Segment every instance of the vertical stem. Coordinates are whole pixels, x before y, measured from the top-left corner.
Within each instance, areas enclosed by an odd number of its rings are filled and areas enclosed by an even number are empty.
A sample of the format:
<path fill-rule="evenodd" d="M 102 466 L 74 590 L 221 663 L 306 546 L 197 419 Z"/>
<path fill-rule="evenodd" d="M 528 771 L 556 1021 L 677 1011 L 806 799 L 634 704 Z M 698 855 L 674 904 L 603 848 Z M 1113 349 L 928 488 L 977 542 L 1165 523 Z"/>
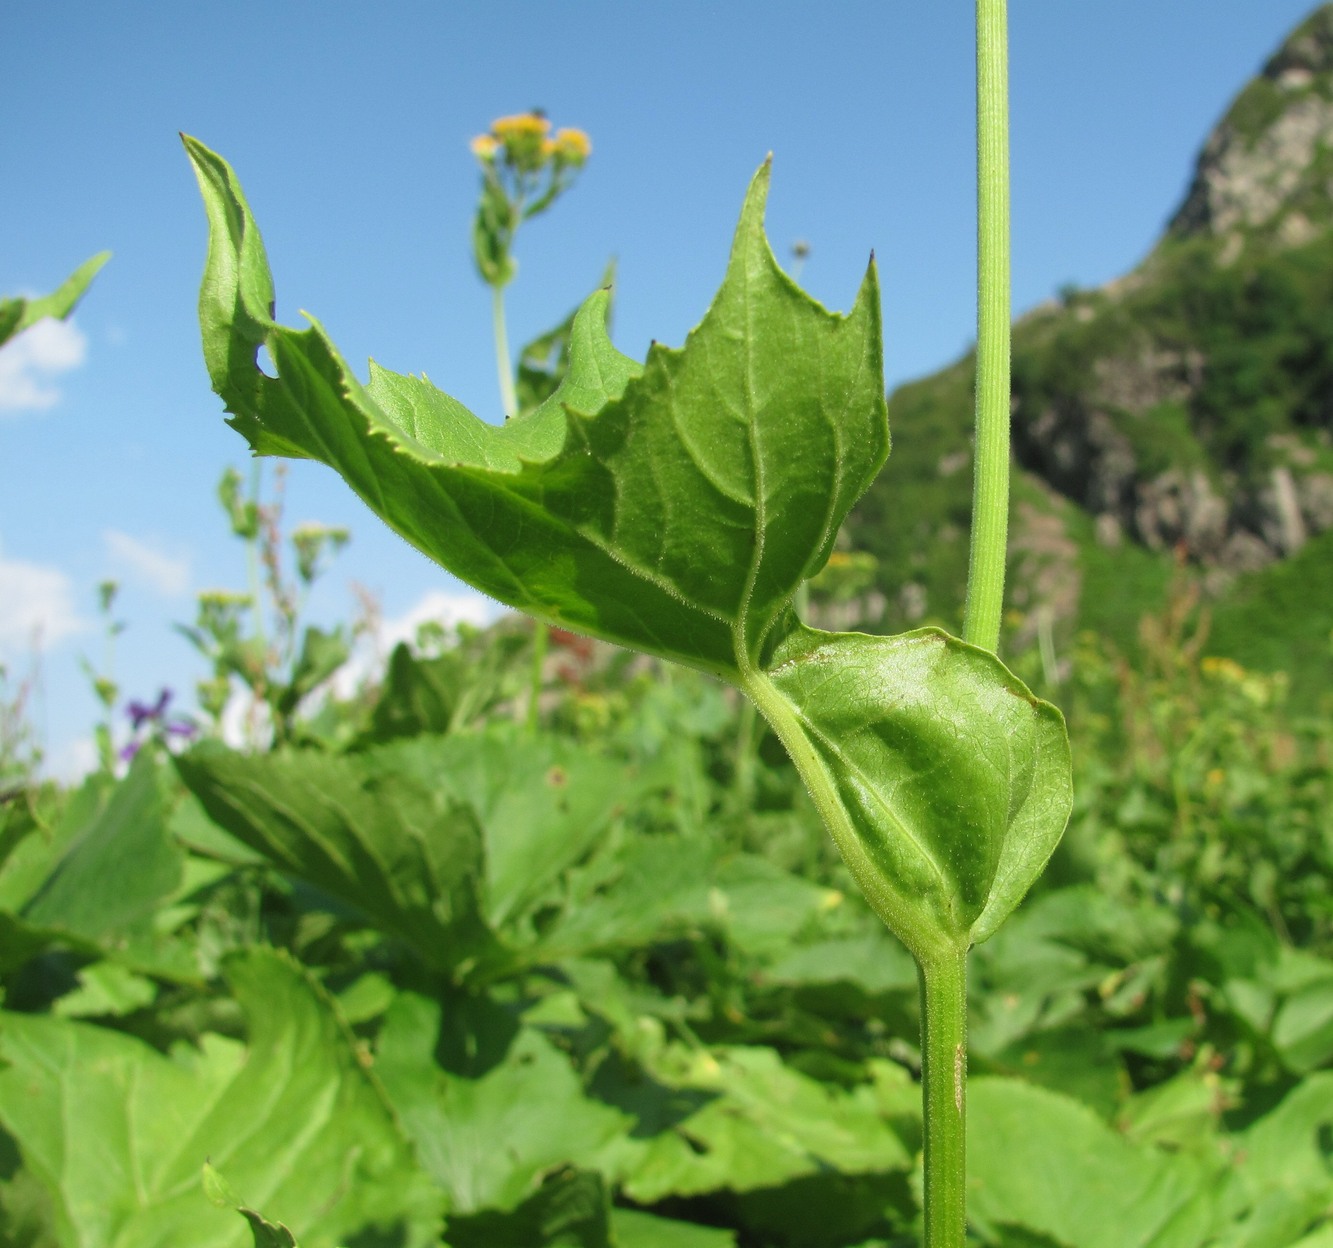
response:
<path fill-rule="evenodd" d="M 1006 0 L 976 0 L 978 205 L 978 315 L 974 497 L 964 639 L 994 652 L 998 645 L 1003 598 L 1009 498 L 1010 333 L 1009 168 Z"/>
<path fill-rule="evenodd" d="M 943 948 L 935 958 L 918 962 L 921 1009 L 921 1038 L 924 1122 L 924 1203 L 926 1248 L 964 1248 L 966 1221 L 965 1120 L 966 1100 L 966 946 Z"/>
<path fill-rule="evenodd" d="M 518 407 L 509 348 L 504 303 L 503 284 L 492 284 L 492 310 L 494 338 L 496 349 L 499 388 L 505 420 L 510 419 L 517 414 Z"/>

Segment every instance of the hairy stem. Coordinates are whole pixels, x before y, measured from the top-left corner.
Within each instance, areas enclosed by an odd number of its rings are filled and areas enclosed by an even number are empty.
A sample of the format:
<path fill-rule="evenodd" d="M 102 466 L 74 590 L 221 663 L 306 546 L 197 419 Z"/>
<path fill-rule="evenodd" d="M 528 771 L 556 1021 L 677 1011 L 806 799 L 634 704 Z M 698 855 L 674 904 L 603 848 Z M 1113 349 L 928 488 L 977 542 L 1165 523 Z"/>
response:
<path fill-rule="evenodd" d="M 965 1172 L 966 1054 L 966 946 L 943 949 L 932 960 L 918 959 L 921 1006 L 921 1041 L 924 1123 L 924 1203 L 926 1248 L 964 1248 L 966 1227 Z"/>
<path fill-rule="evenodd" d="M 1006 0 L 977 0 L 978 314 L 974 494 L 964 640 L 994 652 L 998 646 L 1003 599 L 1009 499 L 1010 330 L 1009 171 Z"/>
<path fill-rule="evenodd" d="M 504 302 L 503 285 L 495 283 L 492 287 L 492 308 L 493 330 L 497 360 L 498 380 L 504 415 L 506 421 L 518 414 L 518 406 L 508 340 Z"/>

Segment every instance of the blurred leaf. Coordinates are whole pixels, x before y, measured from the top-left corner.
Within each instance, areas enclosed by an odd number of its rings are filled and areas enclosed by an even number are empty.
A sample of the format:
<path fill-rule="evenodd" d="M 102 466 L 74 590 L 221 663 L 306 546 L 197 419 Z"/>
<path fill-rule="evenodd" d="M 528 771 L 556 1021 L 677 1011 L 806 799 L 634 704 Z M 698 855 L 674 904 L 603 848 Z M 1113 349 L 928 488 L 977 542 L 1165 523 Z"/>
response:
<path fill-rule="evenodd" d="M 78 972 L 79 988 L 59 998 L 51 1008 L 56 1015 L 66 1017 L 109 1017 L 122 1016 L 151 1005 L 157 994 L 156 986 L 151 979 L 136 973 L 117 963 L 102 961 L 84 967 Z"/>
<path fill-rule="evenodd" d="M 548 1174 L 537 1189 L 512 1211 L 485 1210 L 469 1215 L 451 1215 L 446 1230 L 449 1248 L 608 1248 L 614 1243 L 625 1248 L 610 1236 L 608 1192 L 600 1174 L 566 1167 Z"/>
<path fill-rule="evenodd" d="M 123 932 L 146 921 L 182 880 L 183 854 L 166 832 L 166 811 L 158 765 L 145 750 L 134 761 L 126 778 L 113 790 L 104 810 L 70 840 L 65 854 L 22 911 L 24 921 L 94 940 Z"/>
<path fill-rule="evenodd" d="M 1327 1065 L 1333 1057 L 1333 975 L 1327 980 L 1310 984 L 1296 991 L 1283 1002 L 1274 1019 L 1272 1039 L 1285 1065 L 1296 1073 L 1305 1073 Z"/>
<path fill-rule="evenodd" d="M 1241 1163 L 1236 1168 L 1232 1184 L 1235 1203 L 1250 1206 L 1250 1212 L 1233 1237 L 1235 1243 L 1288 1243 L 1293 1233 L 1305 1231 L 1317 1217 L 1333 1208 L 1333 1071 L 1311 1075 L 1295 1088 L 1274 1108 L 1242 1133 L 1237 1142 Z M 1254 1232 L 1263 1224 L 1274 1224 L 1286 1230 L 1288 1239 L 1258 1239 Z"/>
<path fill-rule="evenodd" d="M 360 756 L 375 761 L 389 786 L 396 776 L 420 786 L 431 786 L 446 799 L 468 806 L 477 816 L 485 846 L 485 913 L 497 930 L 525 916 L 567 870 L 587 856 L 605 837 L 609 825 L 639 794 L 635 778 L 622 763 L 600 757 L 595 751 L 549 735 L 535 736 L 512 724 L 495 723 L 478 733 L 414 738 Z"/>
<path fill-rule="evenodd" d="M 276 708 L 280 716 L 289 716 L 295 712 L 301 701 L 315 690 L 337 671 L 349 657 L 350 652 L 341 628 L 328 633 L 314 626 L 305 629 L 301 648 L 289 681 L 279 692 Z"/>
<path fill-rule="evenodd" d="M 0 1015 L 0 1121 L 19 1143 L 25 1165 L 45 1185 L 54 1202 L 62 1244 L 133 1248 L 150 1243 L 233 1248 L 238 1239 L 232 1216 L 210 1209 L 199 1190 L 199 1167 L 210 1157 L 252 1201 L 289 1225 L 302 1226 L 304 1248 L 328 1248 L 371 1226 L 407 1247 L 435 1244 L 441 1203 L 412 1162 L 409 1149 L 322 993 L 297 966 L 274 952 L 256 949 L 227 959 L 226 974 L 250 1027 L 247 1046 L 209 1033 L 198 1048 L 176 1047 L 167 1057 L 133 1037 L 71 1020 L 11 1013 Z"/>
<path fill-rule="evenodd" d="M 436 1049 L 441 1037 L 442 1011 L 439 1003 L 405 991 L 391 1005 L 378 1038 L 375 1068 L 424 1167 L 449 1195 L 454 1213 L 470 1214 L 483 1209 L 513 1210 L 539 1188 L 544 1173 L 569 1162 L 595 1166 L 599 1153 L 625 1129 L 626 1119 L 620 1112 L 587 1098 L 567 1059 L 536 1031 L 520 1030 L 500 1062 L 475 1079 L 449 1073 L 436 1062 Z"/>
<path fill-rule="evenodd" d="M 203 1185 L 206 1197 L 217 1207 L 230 1209 L 241 1214 L 249 1225 L 253 1236 L 254 1248 L 298 1248 L 292 1232 L 281 1224 L 270 1223 L 258 1212 L 243 1205 L 222 1176 L 207 1162 L 203 1168 Z"/>
<path fill-rule="evenodd" d="M 1012 1080 L 982 1077 L 971 1080 L 968 1091 L 968 1218 L 993 1240 L 998 1226 L 1021 1227 L 1073 1248 L 1199 1248 L 1205 1241 L 1213 1217 L 1212 1172 L 1198 1161 L 1152 1149 L 1137 1149 L 1082 1104 L 1056 1093 Z"/>
<path fill-rule="evenodd" d="M 717 1048 L 708 1052 L 669 1047 L 661 1051 L 637 1080 L 626 1070 L 619 1087 L 598 1081 L 599 1094 L 636 1108 L 642 1123 L 623 1147 L 626 1193 L 638 1203 L 651 1204 L 670 1196 L 685 1196 L 726 1189 L 737 1192 L 774 1187 L 803 1176 L 830 1171 L 851 1176 L 909 1170 L 913 1159 L 896 1132 L 886 1122 L 873 1091 L 863 1086 L 846 1092 L 822 1084 L 785 1066 L 776 1051 L 758 1047 Z"/>
<path fill-rule="evenodd" d="M 366 741 L 380 743 L 406 736 L 447 734 L 472 725 L 510 693 L 515 681 L 514 658 L 529 645 L 527 635 L 512 629 L 493 629 L 476 637 L 464 637 L 434 657 L 417 657 L 402 643 L 392 653 Z"/>
<path fill-rule="evenodd" d="M 626 1208 L 612 1208 L 610 1217 L 615 1243 L 619 1248 L 735 1248 L 736 1236 L 733 1231 L 660 1217 L 644 1211 Z"/>
<path fill-rule="evenodd" d="M 1128 1139 L 1137 1144 L 1151 1144 L 1202 1155 L 1217 1155 L 1224 1111 L 1236 1103 L 1238 1080 L 1223 1078 L 1209 1067 L 1210 1054 L 1206 1050 L 1192 1066 L 1169 1079 L 1130 1097 L 1117 1115 L 1117 1124 Z"/>
<path fill-rule="evenodd" d="M 623 948 L 633 948 L 700 930 L 716 921 L 709 900 L 709 880 L 719 853 L 718 846 L 699 839 L 665 835 L 628 841 L 614 856 L 602 859 L 572 881 L 572 904 L 542 937 L 542 945 L 547 957 L 564 958 Z"/>
<path fill-rule="evenodd" d="M 764 981 L 793 985 L 835 983 L 840 982 L 857 985 L 871 998 L 888 992 L 917 991 L 917 972 L 910 956 L 902 946 L 886 935 L 876 933 L 862 937 L 822 941 L 792 946 L 781 957 L 766 967 L 763 974 Z"/>
<path fill-rule="evenodd" d="M 985 1067 L 989 1072 L 1006 1074 L 1036 1085 L 1061 1092 L 1096 1110 L 1105 1118 L 1110 1118 L 1122 1097 L 1126 1073 L 1105 1033 L 1081 1020 L 1066 1026 L 1029 1032 L 999 1051 L 987 1055 Z"/>
<path fill-rule="evenodd" d="M 482 837 L 474 816 L 439 789 L 388 767 L 382 752 L 334 757 L 317 751 L 279 752 L 263 756 L 245 756 L 214 742 L 204 742 L 175 759 L 182 778 L 210 815 L 226 831 L 270 859 L 280 869 L 307 880 L 362 909 L 382 927 L 408 940 L 430 964 L 452 970 L 495 946 L 481 911 L 484 864 Z"/>
<path fill-rule="evenodd" d="M 31 299 L 17 298 L 0 299 L 0 345 L 42 319 L 48 317 L 63 320 L 69 316 L 97 273 L 110 257 L 111 253 L 103 251 L 86 261 L 68 277 L 56 291 L 48 295 Z"/>

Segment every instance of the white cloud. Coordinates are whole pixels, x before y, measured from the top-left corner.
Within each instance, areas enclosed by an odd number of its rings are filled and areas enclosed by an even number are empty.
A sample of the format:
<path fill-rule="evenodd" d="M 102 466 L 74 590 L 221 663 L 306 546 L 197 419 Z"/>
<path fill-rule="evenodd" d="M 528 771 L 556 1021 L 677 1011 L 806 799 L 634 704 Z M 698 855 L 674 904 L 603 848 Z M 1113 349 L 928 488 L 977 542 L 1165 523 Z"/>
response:
<path fill-rule="evenodd" d="M 61 569 L 6 558 L 0 552 L 0 651 L 18 652 L 53 646 L 66 637 L 77 633 L 88 627 L 75 608 L 72 582 Z"/>
<path fill-rule="evenodd" d="M 186 593 L 190 583 L 190 560 L 188 555 L 167 553 L 155 543 L 141 540 L 119 531 L 107 529 L 102 536 L 113 565 L 124 572 L 131 580 L 147 587 L 163 597 L 176 597 Z"/>
<path fill-rule="evenodd" d="M 354 650 L 352 656 L 334 676 L 332 686 L 337 697 L 348 698 L 371 677 L 378 677 L 390 652 L 399 642 L 413 642 L 421 625 L 433 622 L 450 629 L 463 622 L 481 628 L 496 620 L 508 610 L 501 604 L 472 590 L 453 591 L 431 590 L 400 616 L 382 620 L 374 638 L 362 638 Z"/>
<path fill-rule="evenodd" d="M 461 623 L 482 627 L 496 621 L 507 609 L 503 605 L 475 591 L 467 590 L 453 592 L 431 590 L 403 615 L 382 621 L 379 631 L 378 643 L 388 651 L 400 642 L 414 640 L 421 625 L 433 622 L 450 629 Z"/>
<path fill-rule="evenodd" d="M 47 318 L 36 323 L 0 348 L 0 413 L 50 409 L 60 400 L 60 391 L 50 382 L 55 376 L 81 366 L 86 355 L 87 339 L 72 322 Z"/>
<path fill-rule="evenodd" d="M 80 737 L 68 741 L 43 760 L 42 774 L 63 784 L 72 785 L 77 783 L 99 766 L 100 761 L 97 747 L 92 737 Z"/>

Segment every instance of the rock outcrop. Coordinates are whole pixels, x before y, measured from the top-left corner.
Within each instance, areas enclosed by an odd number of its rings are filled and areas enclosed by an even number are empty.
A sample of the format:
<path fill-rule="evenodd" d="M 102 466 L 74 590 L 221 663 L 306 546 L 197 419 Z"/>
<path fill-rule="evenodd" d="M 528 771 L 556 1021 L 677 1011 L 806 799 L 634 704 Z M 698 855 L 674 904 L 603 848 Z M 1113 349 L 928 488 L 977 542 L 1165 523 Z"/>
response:
<path fill-rule="evenodd" d="M 1243 229 L 1263 229 L 1288 245 L 1299 245 L 1330 224 L 1329 204 L 1333 201 L 1333 4 L 1325 5 L 1310 16 L 1270 59 L 1259 76 L 1240 95 L 1200 152 L 1190 191 L 1168 227 L 1174 235 L 1206 234 L 1225 237 Z"/>

